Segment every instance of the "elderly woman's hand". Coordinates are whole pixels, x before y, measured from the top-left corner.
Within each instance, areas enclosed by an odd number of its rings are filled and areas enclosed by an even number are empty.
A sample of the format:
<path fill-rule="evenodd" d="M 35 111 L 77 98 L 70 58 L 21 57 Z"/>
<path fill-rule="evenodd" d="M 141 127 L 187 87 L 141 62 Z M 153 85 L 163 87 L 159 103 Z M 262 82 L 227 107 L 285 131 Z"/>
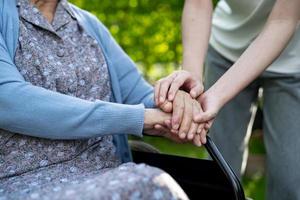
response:
<path fill-rule="evenodd" d="M 158 107 L 165 112 L 172 112 L 172 118 L 170 122 L 170 126 L 168 127 L 172 133 L 178 135 L 181 140 L 185 140 L 186 139 L 190 141 L 194 141 L 195 145 L 201 146 L 201 144 L 206 142 L 206 134 L 204 134 L 204 123 L 198 123 L 193 121 L 193 117 L 198 115 L 202 113 L 202 109 L 200 104 L 187 93 L 183 91 L 179 90 L 176 94 L 173 102 L 166 101 Z"/>
<path fill-rule="evenodd" d="M 165 122 L 171 119 L 171 114 L 169 113 L 164 112 L 159 109 L 147 109 L 145 110 L 144 119 L 144 130 L 146 130 L 153 129 L 156 124 L 163 125 L 163 126 L 167 123 Z"/>
<path fill-rule="evenodd" d="M 188 93 L 179 90 L 176 94 L 173 103 L 173 107 L 172 120 L 171 124 L 173 132 L 177 132 L 180 138 L 183 139 L 187 138 L 189 140 L 193 140 L 196 145 L 200 147 L 201 143 L 206 143 L 205 138 L 204 140 L 200 140 L 200 135 L 202 132 L 204 127 L 204 123 L 198 123 L 194 121 L 193 122 L 193 117 L 198 115 L 202 113 L 203 112 L 200 104 L 194 99 L 192 99 Z M 199 141 L 203 141 L 204 142 L 199 142 Z"/>
<path fill-rule="evenodd" d="M 178 132 L 174 132 L 174 130 L 172 130 L 171 119 L 171 115 L 170 113 L 166 113 L 158 109 L 146 109 L 145 113 L 144 128 L 144 133 L 149 135 L 160 136 L 165 137 L 174 141 L 180 143 L 190 142 L 197 146 L 202 146 L 200 145 L 206 142 L 206 133 L 204 128 L 203 126 L 205 125 L 199 125 L 193 122 L 191 122 L 191 127 L 189 127 L 188 135 L 187 139 L 186 137 L 179 137 Z M 193 108 L 194 110 L 201 109 L 201 108 L 197 101 L 193 99 Z M 189 120 L 193 118 L 192 114 L 190 117 L 189 115 Z M 193 137 L 189 136 L 189 134 L 193 134 Z M 197 133 L 198 130 L 198 135 Z"/>
<path fill-rule="evenodd" d="M 180 140 L 177 134 L 172 133 L 171 130 L 170 124 L 171 120 L 171 114 L 169 113 L 164 112 L 158 109 L 147 109 L 145 110 L 144 127 L 144 133 L 150 135 L 158 136 L 162 136 L 177 142 L 184 142 L 184 140 Z"/>

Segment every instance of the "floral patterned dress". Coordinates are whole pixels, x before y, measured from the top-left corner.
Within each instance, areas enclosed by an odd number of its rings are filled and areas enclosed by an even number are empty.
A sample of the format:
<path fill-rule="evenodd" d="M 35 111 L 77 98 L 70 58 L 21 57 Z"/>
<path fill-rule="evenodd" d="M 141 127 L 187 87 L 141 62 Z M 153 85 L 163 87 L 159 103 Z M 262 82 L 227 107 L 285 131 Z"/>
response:
<path fill-rule="evenodd" d="M 121 164 L 116 155 L 116 151 L 111 135 L 83 140 L 52 140 L 37 138 L 10 132 L 0 129 L 0 200 L 5 199 L 108 199 L 116 200 L 131 199 L 188 199 L 183 191 L 169 175 L 158 169 L 143 164 L 137 165 L 133 163 Z M 102 50 L 96 41 L 86 33 L 77 22 L 66 0 L 59 1 L 53 22 L 49 23 L 36 7 L 27 0 L 17 0 L 20 18 L 20 25 L 19 42 L 15 57 L 15 63 L 25 80 L 36 86 L 68 95 L 91 101 L 100 100 L 109 101 L 111 96 L 111 90 L 109 74 Z"/>

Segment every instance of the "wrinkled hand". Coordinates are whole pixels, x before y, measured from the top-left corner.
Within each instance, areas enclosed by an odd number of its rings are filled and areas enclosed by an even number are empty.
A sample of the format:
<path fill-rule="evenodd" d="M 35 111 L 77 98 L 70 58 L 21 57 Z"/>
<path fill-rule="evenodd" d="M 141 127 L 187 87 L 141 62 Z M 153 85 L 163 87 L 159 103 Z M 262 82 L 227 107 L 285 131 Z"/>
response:
<path fill-rule="evenodd" d="M 155 102 L 158 107 L 162 104 L 167 100 L 171 102 L 173 101 L 175 97 L 178 90 L 180 89 L 190 93 L 191 97 L 196 98 L 201 94 L 203 93 L 204 87 L 201 81 L 195 77 L 189 72 L 184 70 L 180 70 L 174 72 L 168 76 L 158 81 L 155 86 Z"/>
<path fill-rule="evenodd" d="M 180 138 L 179 137 L 178 135 L 171 131 L 171 114 L 169 113 L 165 113 L 162 111 L 158 109 L 146 109 L 145 113 L 144 128 L 144 133 L 149 135 L 160 136 L 164 137 L 179 143 L 192 142 L 187 139 L 185 137 L 184 139 Z M 196 146 L 201 146 L 201 142 L 199 137 L 194 137 L 193 142 Z"/>
<path fill-rule="evenodd" d="M 193 115 L 197 115 L 201 113 L 202 109 L 200 105 L 196 100 L 191 98 L 189 94 L 183 91 L 179 90 L 176 94 L 173 103 L 173 110 L 172 114 L 171 127 L 174 133 L 178 133 L 178 134 L 181 139 L 185 139 L 186 137 L 190 140 L 194 139 L 194 137 L 196 133 L 200 133 L 203 126 L 198 124 L 193 121 Z"/>
<path fill-rule="evenodd" d="M 166 113 L 158 109 L 146 109 L 145 113 L 144 124 L 144 133 L 150 135 L 158 136 L 162 136 L 172 140 L 176 142 L 186 142 L 182 140 L 181 141 L 177 134 L 172 133 L 170 130 L 171 115 L 170 113 Z"/>
<path fill-rule="evenodd" d="M 196 123 L 193 121 L 193 117 L 203 112 L 201 107 L 199 103 L 195 99 L 191 98 L 190 94 L 181 90 L 179 90 L 176 94 L 173 102 L 166 101 L 159 106 L 165 112 L 172 112 L 172 118 L 170 122 L 170 126 L 168 127 L 172 133 L 178 135 L 181 140 L 193 141 L 195 145 L 199 146 L 203 143 L 206 143 L 206 132 L 203 131 L 205 123 Z"/>

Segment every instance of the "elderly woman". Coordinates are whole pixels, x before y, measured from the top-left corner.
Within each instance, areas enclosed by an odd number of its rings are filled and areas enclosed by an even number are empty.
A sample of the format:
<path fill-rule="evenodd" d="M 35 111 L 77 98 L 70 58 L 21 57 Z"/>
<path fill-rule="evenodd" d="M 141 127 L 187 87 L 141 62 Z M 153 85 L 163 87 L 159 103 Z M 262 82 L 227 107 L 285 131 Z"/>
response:
<path fill-rule="evenodd" d="M 184 193 L 172 178 L 160 170 L 144 165 L 120 164 L 131 160 L 126 134 L 141 136 L 143 131 L 148 131 L 152 134 L 162 134 L 168 137 L 175 137 L 163 126 L 170 123 L 169 115 L 157 109 L 148 109 L 153 107 L 153 90 L 139 74 L 134 64 L 116 43 L 107 30 L 95 17 L 63 0 L 0 0 L 0 117 L 0 199 L 143 199 L 188 199 Z M 177 97 L 188 102 L 200 111 L 199 104 L 183 93 L 178 92 Z M 197 125 L 190 123 L 194 134 L 197 129 Z M 160 130 L 152 129 L 156 125 Z"/>

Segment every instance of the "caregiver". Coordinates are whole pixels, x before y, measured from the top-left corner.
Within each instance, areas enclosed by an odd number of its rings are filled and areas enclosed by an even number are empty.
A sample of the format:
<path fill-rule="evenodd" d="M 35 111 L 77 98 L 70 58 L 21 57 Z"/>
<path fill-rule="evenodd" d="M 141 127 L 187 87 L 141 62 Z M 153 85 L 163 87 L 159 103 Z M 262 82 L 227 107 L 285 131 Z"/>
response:
<path fill-rule="evenodd" d="M 206 128 L 210 128 L 212 121 L 216 118 L 210 131 L 214 140 L 217 144 L 225 158 L 239 175 L 243 169 L 246 157 L 248 137 L 246 133 L 251 127 L 251 105 L 257 101 L 259 87 L 263 89 L 263 123 L 264 139 L 267 157 L 267 200 L 281 200 L 300 199 L 299 185 L 300 181 L 300 159 L 298 155 L 300 150 L 299 122 L 300 110 L 300 32 L 299 28 L 300 10 L 300 0 L 229 0 L 219 1 L 213 15 L 212 0 L 186 0 L 183 22 L 183 34 L 184 54 L 183 71 L 175 72 L 156 85 L 156 89 L 161 92 L 156 97 L 168 98 L 172 102 L 175 93 L 180 87 L 190 92 L 195 99 L 202 91 L 202 72 L 205 55 L 208 50 L 204 79 L 206 91 L 198 99 L 205 113 L 195 116 L 194 121 L 199 122 L 207 122 Z M 165 89 L 158 89 L 163 83 Z M 210 34 L 209 47 L 208 40 Z"/>

